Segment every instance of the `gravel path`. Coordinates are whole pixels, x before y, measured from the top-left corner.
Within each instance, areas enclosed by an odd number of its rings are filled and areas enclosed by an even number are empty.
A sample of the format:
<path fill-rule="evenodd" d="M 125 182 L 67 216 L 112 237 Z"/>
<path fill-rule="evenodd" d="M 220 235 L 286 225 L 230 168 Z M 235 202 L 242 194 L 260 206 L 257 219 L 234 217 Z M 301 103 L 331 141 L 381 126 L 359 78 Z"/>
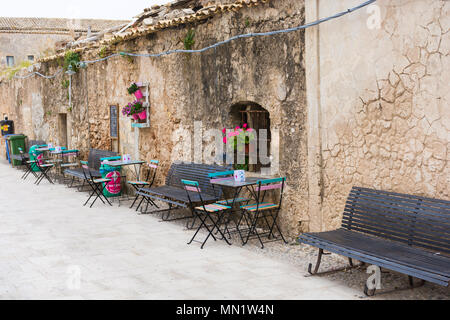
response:
<path fill-rule="evenodd" d="M 359 267 L 314 276 L 334 281 L 353 289 L 360 290 L 361 295 L 356 297 L 361 299 L 404 300 L 450 300 L 450 287 L 444 287 L 431 283 L 427 282 L 421 287 L 410 289 L 407 276 L 396 272 L 383 270 L 381 281 L 381 288 L 374 297 L 366 297 L 362 291 L 369 275 L 365 267 Z M 318 249 L 304 244 L 299 244 L 295 240 L 291 240 L 287 245 L 280 241 L 276 242 L 266 243 L 264 249 L 261 249 L 258 240 L 252 240 L 247 244 L 241 248 L 262 255 L 267 256 L 294 266 L 302 273 L 307 270 L 309 263 L 315 264 L 317 257 Z M 319 271 L 325 271 L 348 266 L 348 258 L 333 254 L 323 256 Z M 232 244 L 240 246 L 241 242 L 237 234 L 232 234 Z M 172 223 L 178 223 L 181 229 L 185 227 L 184 222 L 178 221 L 171 222 Z M 354 261 L 355 265 L 359 262 Z"/>

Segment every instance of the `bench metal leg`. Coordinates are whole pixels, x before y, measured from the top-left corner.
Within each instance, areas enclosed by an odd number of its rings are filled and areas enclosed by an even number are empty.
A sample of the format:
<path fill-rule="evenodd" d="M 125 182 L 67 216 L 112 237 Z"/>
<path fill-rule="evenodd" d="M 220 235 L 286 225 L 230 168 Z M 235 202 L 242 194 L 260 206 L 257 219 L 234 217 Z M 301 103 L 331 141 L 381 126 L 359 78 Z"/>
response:
<path fill-rule="evenodd" d="M 69 186 L 67 187 L 72 188 L 73 186 L 73 184 L 75 180 L 75 175 L 74 177 L 73 175 L 72 180 Z"/>
<path fill-rule="evenodd" d="M 312 270 L 312 264 L 311 262 L 308 266 L 308 273 L 312 275 L 323 274 L 327 274 L 336 272 L 346 270 L 353 268 L 356 268 L 364 266 L 365 264 L 366 263 L 362 262 L 358 265 L 354 264 L 352 259 L 348 257 L 349 265 L 350 266 L 347 266 L 330 270 L 322 272 L 319 273 L 318 270 L 320 266 L 321 260 L 323 255 L 329 255 L 332 253 L 325 253 L 323 249 L 319 248 L 319 251 L 316 264 L 314 268 L 314 270 Z"/>
<path fill-rule="evenodd" d="M 313 272 L 311 271 L 312 269 L 312 264 L 310 263 L 308 267 L 308 273 L 310 273 L 312 275 L 317 274 L 321 261 L 323 253 L 323 249 L 320 248 L 319 251 L 316 263 L 316 265 Z"/>
<path fill-rule="evenodd" d="M 365 283 L 364 290 L 364 294 L 369 297 L 372 296 L 376 295 L 375 294 L 376 288 L 372 289 L 368 289 L 367 283 L 366 285 Z"/>
<path fill-rule="evenodd" d="M 417 288 L 423 286 L 425 284 L 425 280 L 421 279 L 420 280 L 418 284 L 416 286 L 414 283 L 414 278 L 412 276 L 408 276 L 409 284 L 411 288 Z"/>
<path fill-rule="evenodd" d="M 417 284 L 414 284 L 414 277 L 408 275 L 408 277 L 409 287 L 403 288 L 396 288 L 392 290 L 378 292 L 378 295 L 385 294 L 402 290 L 408 290 L 416 288 L 418 288 L 424 285 L 426 281 L 421 279 L 420 280 Z M 364 294 L 369 297 L 374 296 L 375 294 L 376 289 L 369 290 L 367 286 L 367 284 L 365 284 L 364 290 Z M 382 272 L 385 273 L 389 273 L 387 272 Z"/>

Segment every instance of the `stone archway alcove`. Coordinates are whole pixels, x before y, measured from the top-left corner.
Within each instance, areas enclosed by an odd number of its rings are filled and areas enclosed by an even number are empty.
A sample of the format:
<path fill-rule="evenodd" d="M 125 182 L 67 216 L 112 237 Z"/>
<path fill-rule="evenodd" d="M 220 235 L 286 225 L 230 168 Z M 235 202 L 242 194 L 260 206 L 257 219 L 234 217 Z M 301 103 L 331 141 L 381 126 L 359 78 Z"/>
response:
<path fill-rule="evenodd" d="M 256 102 L 248 101 L 242 101 L 232 105 L 229 112 L 229 116 L 227 122 L 227 127 L 232 128 L 237 126 L 241 126 L 245 123 L 251 128 L 255 130 L 257 134 L 257 149 L 258 156 L 256 164 L 249 164 L 248 172 L 261 172 L 266 169 L 270 169 L 271 163 L 261 159 L 261 155 L 269 157 L 271 153 L 271 140 L 272 136 L 271 131 L 271 120 L 269 111 Z M 266 135 L 262 134 L 265 129 Z M 261 149 L 262 145 L 266 148 Z"/>

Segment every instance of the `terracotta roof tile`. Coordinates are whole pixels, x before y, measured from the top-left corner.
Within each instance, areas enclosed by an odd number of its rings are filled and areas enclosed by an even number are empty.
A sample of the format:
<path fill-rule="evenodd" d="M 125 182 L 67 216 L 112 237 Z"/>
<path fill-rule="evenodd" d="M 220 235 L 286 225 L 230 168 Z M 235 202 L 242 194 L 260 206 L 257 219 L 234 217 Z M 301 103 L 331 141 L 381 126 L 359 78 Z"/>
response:
<path fill-rule="evenodd" d="M 120 33 L 107 34 L 101 39 L 96 40 L 95 46 L 83 44 L 82 45 L 71 49 L 77 52 L 82 52 L 90 49 L 94 47 L 107 46 L 150 34 L 168 28 L 173 27 L 190 22 L 195 22 L 204 20 L 216 15 L 230 11 L 238 11 L 246 7 L 253 7 L 275 0 L 222 0 L 208 1 L 204 7 L 192 13 L 184 12 L 184 15 L 167 19 L 167 15 L 174 11 L 174 7 L 183 4 L 185 8 L 192 8 L 193 4 L 204 2 L 206 0 L 180 0 L 161 6 L 153 6 L 136 16 L 136 21 L 127 29 Z M 55 55 L 40 59 L 41 62 L 51 61 L 64 55 L 64 51 Z M 152 20 L 147 24 L 145 20 L 152 16 Z"/>
<path fill-rule="evenodd" d="M 0 17 L 0 32 L 23 32 L 36 31 L 52 33 L 53 32 L 68 32 L 71 30 L 78 32 L 87 32 L 89 25 L 92 32 L 98 32 L 127 22 L 129 21 L 115 20 L 82 19 L 45 18 L 22 18 Z"/>

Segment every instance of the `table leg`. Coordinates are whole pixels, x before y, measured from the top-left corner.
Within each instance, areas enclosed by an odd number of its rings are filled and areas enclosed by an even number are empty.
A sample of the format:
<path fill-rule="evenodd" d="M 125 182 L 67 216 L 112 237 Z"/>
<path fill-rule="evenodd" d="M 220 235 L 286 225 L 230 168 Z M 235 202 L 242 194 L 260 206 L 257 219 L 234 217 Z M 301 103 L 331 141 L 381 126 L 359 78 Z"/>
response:
<path fill-rule="evenodd" d="M 135 174 L 137 181 L 140 181 L 140 173 L 141 165 L 143 164 L 134 164 L 133 167 L 134 165 Z"/>

